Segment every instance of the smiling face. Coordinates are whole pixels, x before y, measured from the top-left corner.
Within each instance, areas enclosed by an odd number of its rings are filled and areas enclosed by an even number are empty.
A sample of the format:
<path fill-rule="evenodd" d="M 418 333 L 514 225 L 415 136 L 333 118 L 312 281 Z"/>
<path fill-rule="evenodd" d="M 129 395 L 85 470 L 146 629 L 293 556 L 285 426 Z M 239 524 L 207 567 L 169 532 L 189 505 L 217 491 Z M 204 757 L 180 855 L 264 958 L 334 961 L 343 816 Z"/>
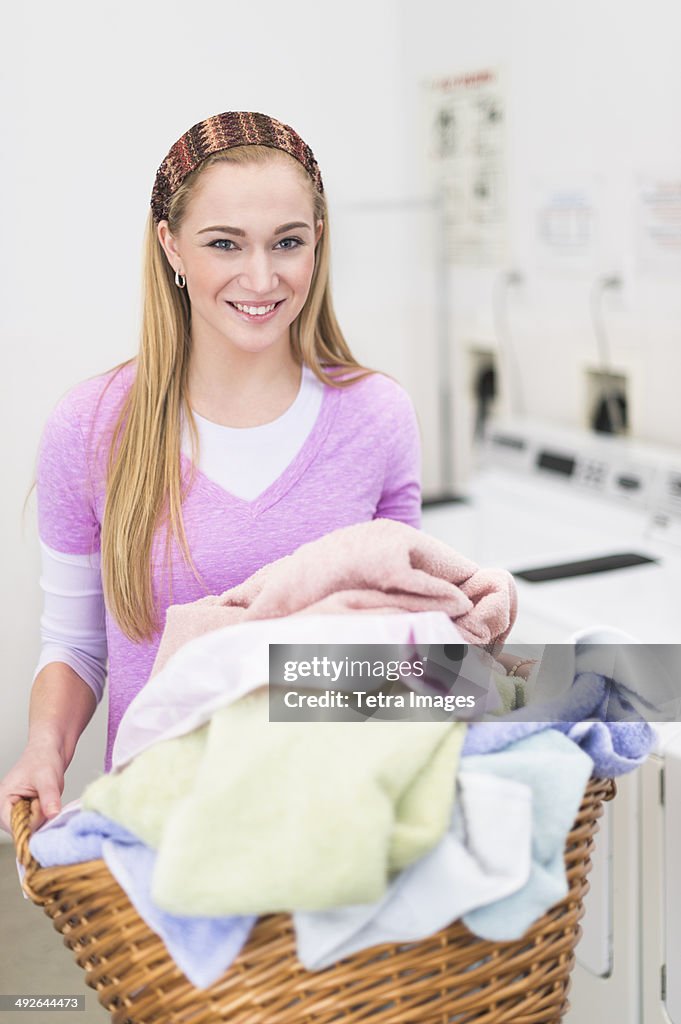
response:
<path fill-rule="evenodd" d="M 322 221 L 314 221 L 312 192 L 306 181 L 306 172 L 276 154 L 265 163 L 234 164 L 225 161 L 213 164 L 201 174 L 176 235 L 170 234 L 166 220 L 158 224 L 158 237 L 174 270 L 185 276 L 187 292 L 191 305 L 192 341 L 228 342 L 244 351 L 257 352 L 275 345 L 288 346 L 290 326 L 303 308 L 309 292 L 315 261 L 315 245 L 322 232 Z"/>

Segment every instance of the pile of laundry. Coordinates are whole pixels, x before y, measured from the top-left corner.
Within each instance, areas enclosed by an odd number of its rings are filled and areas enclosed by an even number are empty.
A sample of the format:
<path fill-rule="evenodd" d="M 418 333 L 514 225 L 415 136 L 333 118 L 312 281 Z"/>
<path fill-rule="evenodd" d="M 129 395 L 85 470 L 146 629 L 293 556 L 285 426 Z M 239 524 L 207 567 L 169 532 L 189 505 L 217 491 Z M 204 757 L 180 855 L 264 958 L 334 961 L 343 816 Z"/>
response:
<path fill-rule="evenodd" d="M 495 721 L 269 721 L 269 644 L 479 644 L 491 660 L 499 654 L 516 616 L 516 595 L 512 578 L 504 570 L 483 570 L 436 539 L 388 519 L 337 530 L 263 569 L 238 587 L 187 605 L 171 606 L 151 678 L 126 711 L 117 735 L 111 772 L 96 779 L 75 802 L 31 836 L 30 852 L 44 867 L 102 858 L 136 908 L 195 987 L 214 984 L 239 954 L 259 914 L 291 912 L 299 960 L 307 969 L 321 969 L 350 954 L 381 943 L 419 941 L 461 917 L 473 933 L 492 940 L 516 939 L 567 892 L 563 850 L 590 776 L 619 775 L 644 761 L 655 738 L 646 721 L 607 721 L 613 678 L 601 673 L 588 643 L 577 645 L 538 722 L 511 715 Z M 490 695 L 490 711 L 499 709 L 499 693 Z"/>

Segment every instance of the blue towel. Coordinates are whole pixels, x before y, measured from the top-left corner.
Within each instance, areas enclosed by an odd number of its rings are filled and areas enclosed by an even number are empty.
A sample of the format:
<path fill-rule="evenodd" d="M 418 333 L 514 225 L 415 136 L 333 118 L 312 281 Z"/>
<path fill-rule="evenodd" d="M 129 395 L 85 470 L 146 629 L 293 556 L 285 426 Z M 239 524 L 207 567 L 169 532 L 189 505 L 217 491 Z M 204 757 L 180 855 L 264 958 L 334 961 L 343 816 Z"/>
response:
<path fill-rule="evenodd" d="M 136 845 L 140 842 L 135 835 L 113 821 L 95 812 L 87 811 L 79 811 L 55 826 L 41 828 L 32 835 L 29 841 L 29 850 L 36 860 L 44 867 L 77 863 L 102 858 L 102 840 L 109 838 L 122 844 Z"/>
<path fill-rule="evenodd" d="M 38 862 L 45 867 L 103 858 L 110 870 L 148 926 L 162 939 L 170 955 L 192 984 L 198 988 L 208 987 L 218 980 L 240 952 L 257 918 L 250 916 L 216 917 L 188 917 L 166 913 L 155 906 L 150 896 L 156 853 L 123 827 L 96 812 L 83 811 L 68 819 L 63 826 L 37 831 L 29 840 L 29 849 Z"/>
<path fill-rule="evenodd" d="M 464 742 L 463 755 L 491 753 L 532 734 L 549 729 L 560 731 L 580 746 L 593 760 L 593 775 L 604 778 L 620 775 L 630 771 L 645 761 L 655 741 L 655 733 L 649 723 L 643 721 L 618 691 L 616 683 L 602 675 L 587 672 L 578 674 L 571 688 L 565 693 L 538 704 L 532 704 L 504 716 L 504 721 L 486 721 L 470 724 Z M 544 719 L 540 721 L 526 721 L 530 716 Z"/>
<path fill-rule="evenodd" d="M 501 752 L 461 758 L 461 771 L 489 773 L 520 782 L 530 787 L 532 794 L 532 864 L 528 881 L 520 890 L 505 898 L 467 913 L 462 919 L 472 932 L 490 941 L 507 941 L 520 938 L 536 919 L 567 894 L 568 888 L 565 871 L 564 854 L 566 839 L 576 817 L 592 767 L 590 758 L 571 741 L 552 728 L 544 730 L 512 744 Z"/>

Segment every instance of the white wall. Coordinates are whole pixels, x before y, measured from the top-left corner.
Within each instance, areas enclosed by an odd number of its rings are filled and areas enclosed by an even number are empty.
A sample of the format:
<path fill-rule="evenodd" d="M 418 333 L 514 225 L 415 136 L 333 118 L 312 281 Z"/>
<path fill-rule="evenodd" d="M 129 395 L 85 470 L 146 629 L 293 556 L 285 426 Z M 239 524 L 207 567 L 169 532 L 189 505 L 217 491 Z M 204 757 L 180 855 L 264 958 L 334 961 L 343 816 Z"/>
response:
<path fill-rule="evenodd" d="M 340 321 L 359 358 L 396 374 L 408 386 L 416 354 L 402 350 L 405 336 L 396 313 L 381 324 L 363 316 L 389 288 L 398 299 L 402 281 L 382 272 L 381 253 L 367 246 L 362 215 L 355 214 L 355 232 L 336 228 L 344 206 L 403 196 L 404 174 L 398 8 L 391 0 L 348 0 L 342 5 L 308 0 L 180 3 L 176 0 L 92 4 L 68 2 L 15 5 L 5 19 L 0 65 L 7 85 L 3 115 L 5 195 L 0 275 L 5 290 L 0 310 L 4 351 L 8 357 L 1 408 L 5 467 L 5 499 L 2 506 L 4 589 L 2 599 L 3 663 L 0 777 L 18 757 L 25 743 L 29 684 L 38 657 L 41 601 L 34 495 L 22 531 L 20 508 L 32 479 L 39 436 L 49 411 L 68 387 L 134 354 L 137 346 L 141 238 L 155 172 L 173 141 L 197 120 L 226 109 L 261 110 L 292 124 L 311 145 L 320 164 L 331 208 L 331 233 L 348 264 L 339 266 L 336 302 Z M 86 732 L 67 780 L 66 798 L 74 797 L 102 762 L 105 709 L 101 704 L 95 721 Z"/>
<path fill-rule="evenodd" d="M 508 92 L 510 250 L 508 266 L 524 273 L 525 285 L 509 294 L 509 321 L 520 364 L 528 413 L 573 426 L 585 426 L 584 369 L 598 363 L 588 301 L 594 275 L 618 273 L 625 283 L 620 295 L 606 295 L 604 307 L 614 366 L 629 376 L 632 434 L 639 439 L 665 444 L 681 445 L 681 404 L 677 397 L 681 374 L 681 267 L 662 274 L 644 271 L 639 257 L 635 204 L 639 175 L 681 179 L 681 133 L 678 128 L 681 99 L 681 8 L 671 0 L 572 0 L 479 0 L 474 4 L 436 0 L 400 0 L 406 99 L 405 132 L 423 142 L 418 86 L 423 79 L 493 66 L 503 69 Z M 561 274 L 547 268 L 537 249 L 535 225 L 537 197 L 544 188 L 582 186 L 587 183 L 598 200 L 596 254 L 591 273 Z M 496 274 L 489 270 L 453 269 L 451 274 L 452 334 L 454 338 L 459 439 L 466 434 L 470 409 L 464 408 L 462 381 L 468 367 L 463 355 L 471 342 L 493 348 L 492 290 Z M 410 150 L 407 189 L 420 187 L 424 174 L 419 145 Z M 458 470 L 461 476 L 468 456 L 460 442 Z"/>

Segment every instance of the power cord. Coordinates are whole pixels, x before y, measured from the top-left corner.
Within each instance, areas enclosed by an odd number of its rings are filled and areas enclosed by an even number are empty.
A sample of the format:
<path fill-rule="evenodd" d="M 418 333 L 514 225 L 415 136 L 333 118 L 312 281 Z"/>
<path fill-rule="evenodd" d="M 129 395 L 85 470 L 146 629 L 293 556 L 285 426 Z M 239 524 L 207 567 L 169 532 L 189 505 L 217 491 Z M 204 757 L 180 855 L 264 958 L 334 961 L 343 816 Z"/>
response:
<path fill-rule="evenodd" d="M 498 274 L 494 282 L 492 298 L 494 328 L 500 355 L 505 361 L 507 370 L 506 378 L 509 387 L 510 409 L 512 414 L 524 415 L 526 410 L 521 375 L 509 322 L 508 309 L 508 292 L 511 287 L 518 287 L 524 283 L 524 275 L 515 269 Z"/>

